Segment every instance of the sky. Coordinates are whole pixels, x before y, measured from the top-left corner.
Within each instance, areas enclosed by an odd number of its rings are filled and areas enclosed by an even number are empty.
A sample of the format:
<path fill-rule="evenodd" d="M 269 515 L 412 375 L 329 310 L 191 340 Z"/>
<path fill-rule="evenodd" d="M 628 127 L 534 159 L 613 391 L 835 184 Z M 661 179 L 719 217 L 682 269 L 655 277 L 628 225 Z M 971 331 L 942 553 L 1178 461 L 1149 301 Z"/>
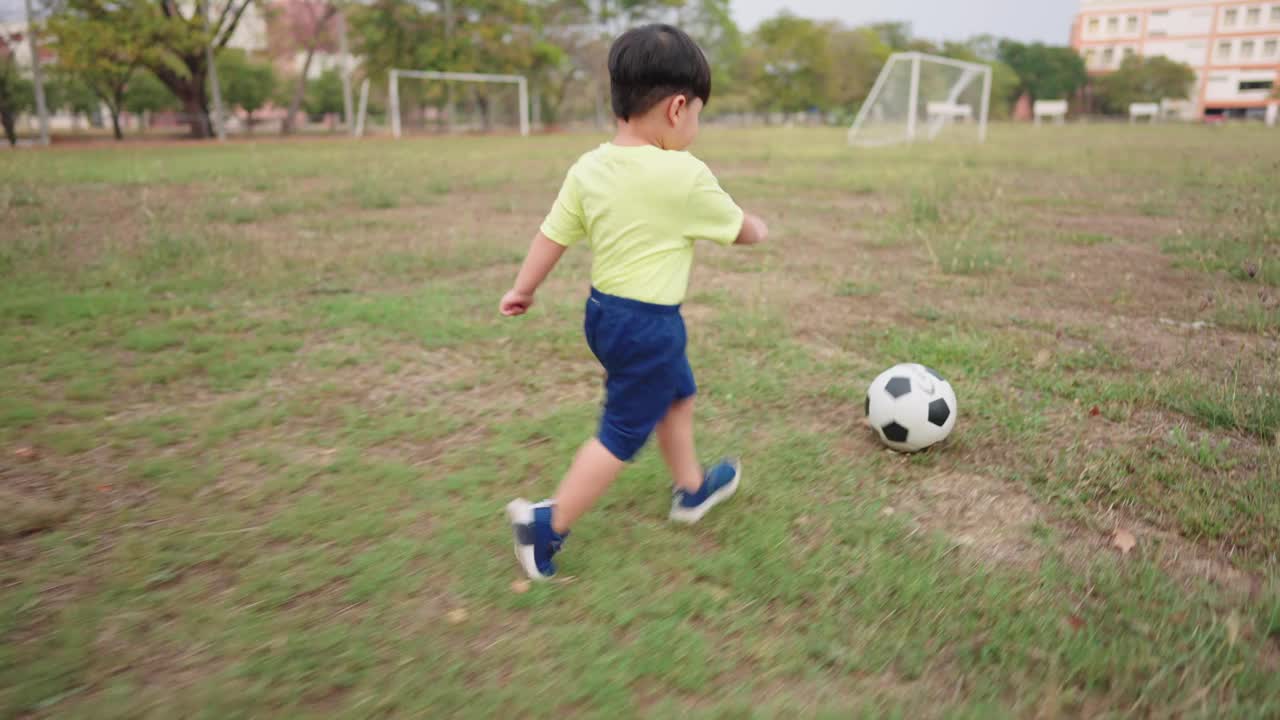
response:
<path fill-rule="evenodd" d="M 989 33 L 1025 41 L 1041 41 L 1054 44 L 1067 44 L 1072 19 L 1079 6 L 1079 0 L 731 0 L 736 20 L 745 29 L 753 29 L 760 21 L 776 14 L 786 6 L 796 15 L 820 19 L 840 19 L 852 25 L 884 20 L 904 20 L 912 22 L 916 35 L 932 39 L 963 39 L 980 33 Z M 0 0 L 0 20 L 21 18 L 22 0 Z"/>
<path fill-rule="evenodd" d="M 985 32 L 1026 42 L 1037 41 L 1060 45 L 1068 43 L 1072 19 L 1079 7 L 1079 0 L 731 0 L 735 18 L 744 29 L 753 29 L 760 21 L 773 16 L 785 7 L 798 16 L 820 19 L 837 19 L 853 24 L 890 20 L 911 21 L 916 36 L 932 39 L 962 39 Z"/>

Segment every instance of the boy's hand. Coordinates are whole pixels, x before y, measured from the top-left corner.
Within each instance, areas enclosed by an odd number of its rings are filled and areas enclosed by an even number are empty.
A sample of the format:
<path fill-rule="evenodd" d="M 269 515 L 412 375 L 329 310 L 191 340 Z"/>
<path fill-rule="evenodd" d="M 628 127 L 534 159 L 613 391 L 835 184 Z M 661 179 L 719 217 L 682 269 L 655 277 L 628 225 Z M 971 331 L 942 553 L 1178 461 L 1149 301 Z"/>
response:
<path fill-rule="evenodd" d="M 500 311 L 504 316 L 511 317 L 518 316 L 524 314 L 531 308 L 534 303 L 534 295 L 531 293 L 523 293 L 513 289 L 505 294 L 500 303 Z"/>
<path fill-rule="evenodd" d="M 739 245 L 754 245 L 762 243 L 767 239 L 769 231 L 765 222 L 757 216 L 748 213 L 744 217 L 743 225 L 739 236 L 735 243 Z"/>

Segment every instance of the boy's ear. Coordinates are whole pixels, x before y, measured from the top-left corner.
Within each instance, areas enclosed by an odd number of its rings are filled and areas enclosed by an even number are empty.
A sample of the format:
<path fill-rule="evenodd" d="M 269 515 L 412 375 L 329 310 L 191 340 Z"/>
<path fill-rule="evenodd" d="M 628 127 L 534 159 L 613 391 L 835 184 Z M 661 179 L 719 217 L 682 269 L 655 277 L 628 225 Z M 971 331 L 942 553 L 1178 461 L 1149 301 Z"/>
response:
<path fill-rule="evenodd" d="M 678 124 L 680 114 L 684 111 L 687 106 L 688 102 L 687 98 L 682 94 L 676 94 L 667 102 L 667 121 L 673 128 Z"/>

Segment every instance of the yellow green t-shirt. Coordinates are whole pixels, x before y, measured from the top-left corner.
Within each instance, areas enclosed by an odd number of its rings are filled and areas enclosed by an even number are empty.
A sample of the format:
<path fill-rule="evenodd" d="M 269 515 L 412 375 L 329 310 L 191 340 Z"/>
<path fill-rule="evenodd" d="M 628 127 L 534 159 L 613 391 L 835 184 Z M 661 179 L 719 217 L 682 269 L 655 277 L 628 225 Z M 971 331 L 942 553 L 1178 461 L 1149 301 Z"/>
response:
<path fill-rule="evenodd" d="M 593 255 L 591 282 L 600 292 L 650 303 L 673 305 L 681 303 L 686 295 L 696 240 L 709 240 L 726 246 L 735 242 L 741 230 L 745 214 L 728 195 L 705 164 L 687 152 L 668 151 L 654 146 L 622 146 L 606 143 L 582 156 L 570 169 L 554 205 L 540 228 L 543 235 L 565 247 L 587 240 Z"/>

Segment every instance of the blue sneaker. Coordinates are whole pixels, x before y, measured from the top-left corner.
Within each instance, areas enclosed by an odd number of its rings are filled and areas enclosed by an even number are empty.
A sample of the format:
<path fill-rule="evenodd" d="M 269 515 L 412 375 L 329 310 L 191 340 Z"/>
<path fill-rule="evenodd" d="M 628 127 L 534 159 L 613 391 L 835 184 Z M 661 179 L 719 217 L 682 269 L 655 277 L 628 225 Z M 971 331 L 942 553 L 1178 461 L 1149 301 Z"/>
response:
<path fill-rule="evenodd" d="M 703 484 L 698 492 L 692 493 L 679 489 L 675 490 L 669 520 L 689 524 L 696 523 L 714 506 L 732 496 L 738 488 L 741 477 L 741 464 L 736 460 L 725 459 L 706 472 Z"/>
<path fill-rule="evenodd" d="M 569 533 L 562 535 L 556 533 L 551 526 L 552 504 L 549 500 L 534 504 L 518 498 L 507 505 L 506 512 L 513 531 L 515 554 L 522 568 L 530 579 L 537 581 L 547 580 L 557 572 L 551 558 L 561 549 L 563 541 Z"/>

